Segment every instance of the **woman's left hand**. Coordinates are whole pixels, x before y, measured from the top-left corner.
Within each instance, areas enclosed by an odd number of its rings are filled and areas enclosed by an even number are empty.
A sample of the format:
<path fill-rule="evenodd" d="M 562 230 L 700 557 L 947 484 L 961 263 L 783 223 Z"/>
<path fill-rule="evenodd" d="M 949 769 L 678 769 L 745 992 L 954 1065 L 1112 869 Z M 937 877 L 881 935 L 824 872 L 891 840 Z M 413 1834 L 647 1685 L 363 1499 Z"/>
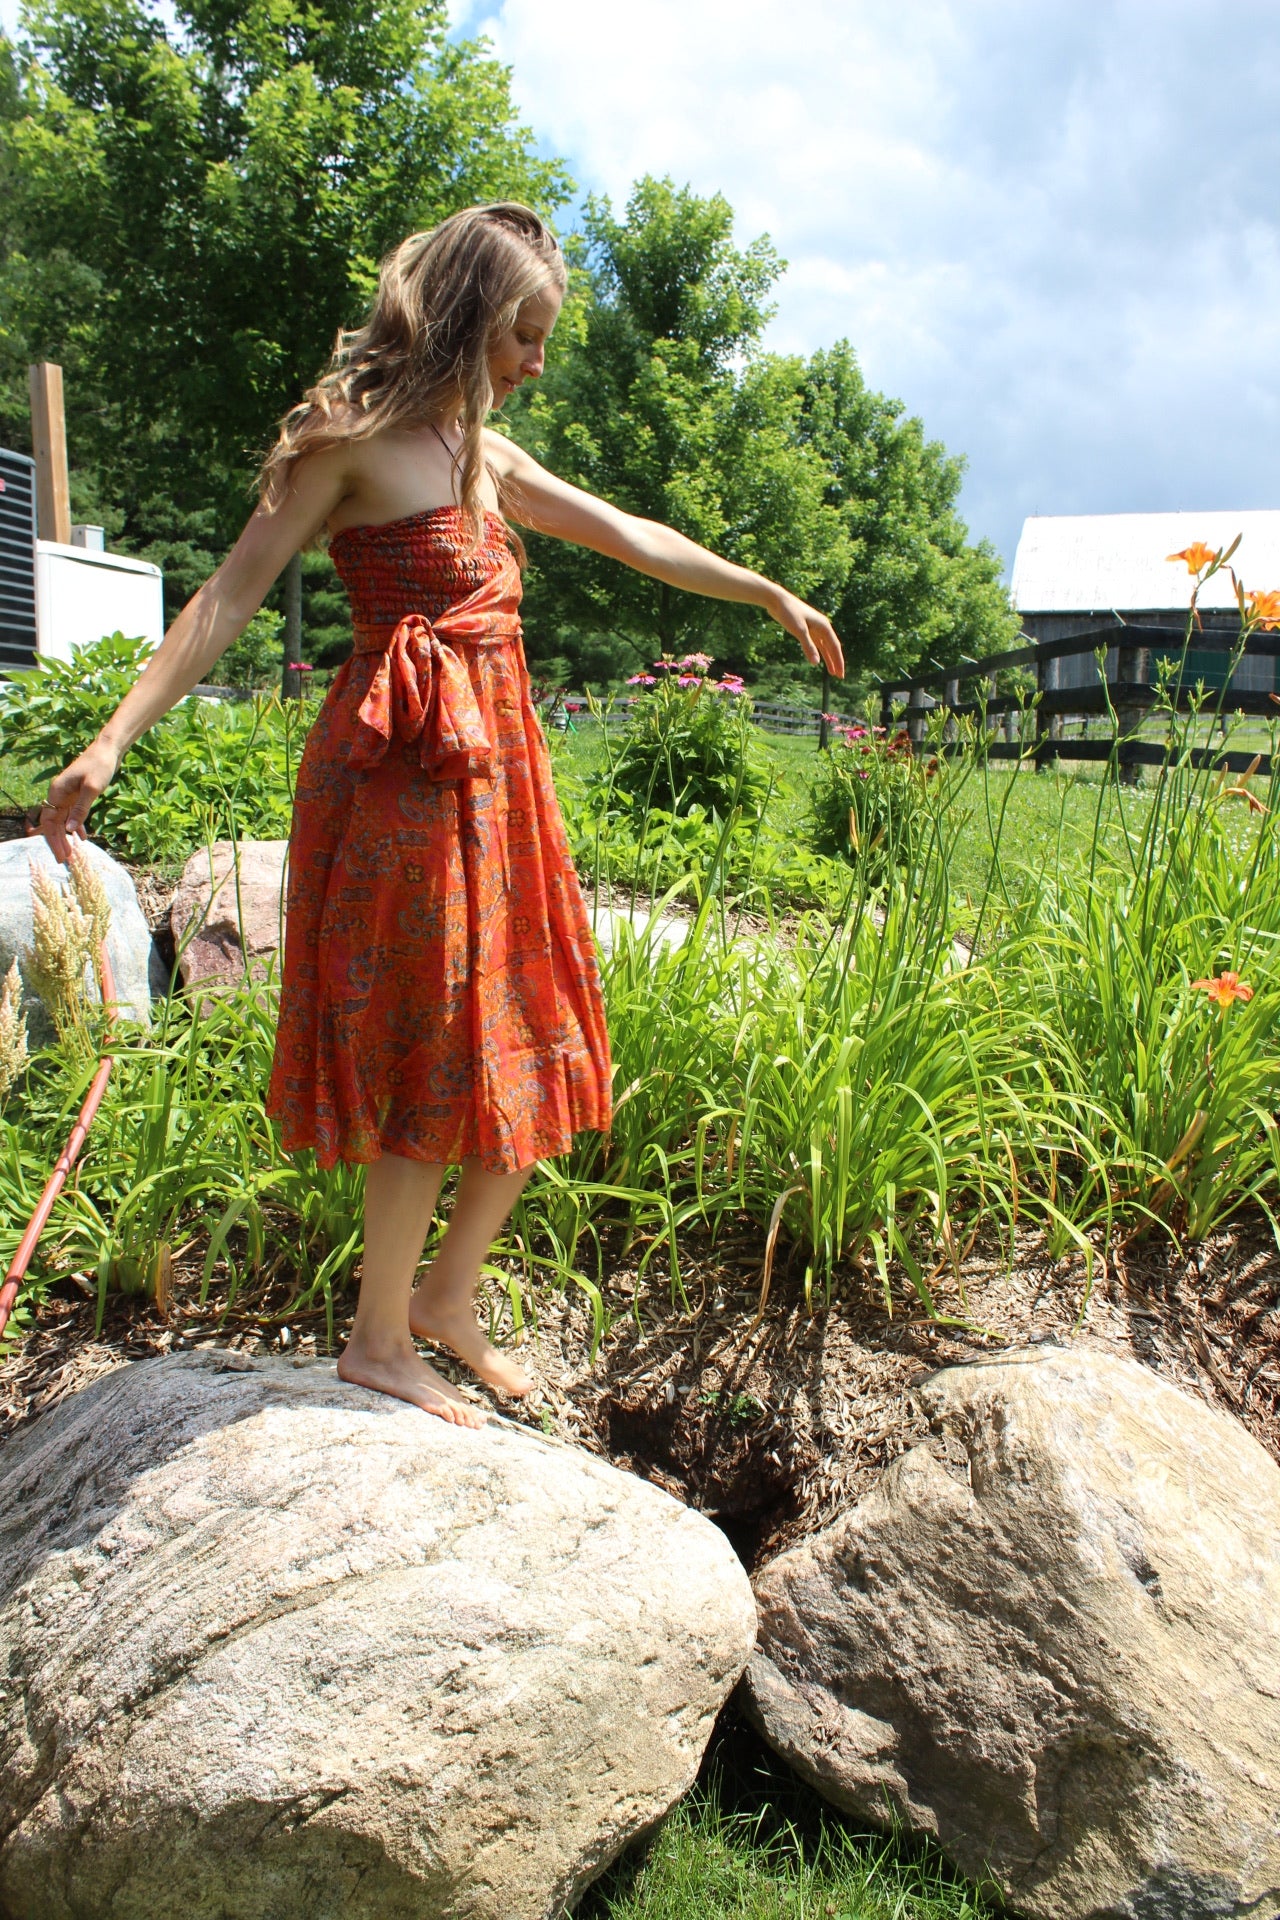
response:
<path fill-rule="evenodd" d="M 778 587 L 775 601 L 770 603 L 767 610 L 799 643 L 806 658 L 811 664 L 824 666 L 834 678 L 844 678 L 844 658 L 840 642 L 830 621 L 819 611 Z"/>

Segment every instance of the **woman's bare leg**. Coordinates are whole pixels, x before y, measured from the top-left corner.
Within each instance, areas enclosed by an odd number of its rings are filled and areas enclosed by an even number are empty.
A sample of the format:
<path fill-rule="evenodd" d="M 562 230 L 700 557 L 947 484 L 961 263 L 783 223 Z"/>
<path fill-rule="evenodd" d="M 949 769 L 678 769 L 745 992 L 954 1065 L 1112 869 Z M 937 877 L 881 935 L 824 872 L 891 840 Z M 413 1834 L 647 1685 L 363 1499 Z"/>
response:
<path fill-rule="evenodd" d="M 412 1294 L 409 1305 L 409 1325 L 415 1335 L 449 1347 L 483 1381 L 512 1397 L 529 1393 L 534 1382 L 519 1367 L 491 1345 L 476 1321 L 475 1300 L 479 1270 L 533 1169 L 507 1174 L 488 1173 L 475 1158 L 464 1161 L 448 1227 L 435 1260 Z"/>
<path fill-rule="evenodd" d="M 445 1420 L 467 1427 L 483 1426 L 486 1416 L 417 1354 L 410 1331 L 408 1308 L 413 1279 L 446 1170 L 442 1165 L 421 1163 L 386 1153 L 369 1166 L 366 1178 L 364 1255 L 360 1293 L 353 1328 L 337 1368 L 340 1378 L 404 1399 Z"/>

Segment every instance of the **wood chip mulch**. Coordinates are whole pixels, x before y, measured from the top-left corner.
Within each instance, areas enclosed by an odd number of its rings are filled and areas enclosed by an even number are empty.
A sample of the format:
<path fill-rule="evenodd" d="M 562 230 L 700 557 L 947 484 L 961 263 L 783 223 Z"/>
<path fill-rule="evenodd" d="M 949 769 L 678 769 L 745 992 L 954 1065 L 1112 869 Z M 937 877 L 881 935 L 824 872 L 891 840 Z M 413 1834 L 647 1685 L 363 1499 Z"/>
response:
<path fill-rule="evenodd" d="M 928 1434 L 914 1390 L 932 1370 L 1010 1345 L 1088 1340 L 1127 1355 L 1238 1418 L 1280 1462 L 1280 1254 L 1261 1216 L 1238 1222 L 1187 1254 L 1155 1240 L 1112 1254 L 1088 1287 L 1081 1258 L 1054 1261 L 1034 1234 L 1019 1236 L 1012 1262 L 995 1246 L 973 1248 L 937 1302 L 965 1325 L 930 1322 L 899 1276 L 889 1316 L 872 1277 L 853 1270 L 841 1275 L 832 1304 L 807 1307 L 795 1273 L 778 1263 L 765 1316 L 757 1314 L 763 1237 L 749 1221 L 734 1222 L 715 1242 L 688 1237 L 682 1247 L 682 1300 L 656 1272 L 637 1283 L 638 1249 L 616 1257 L 606 1276 L 611 1328 L 594 1360 L 586 1297 L 543 1290 L 520 1356 L 538 1384 L 529 1401 L 501 1409 L 523 1423 L 564 1436 L 657 1483 L 718 1521 L 750 1568 L 830 1520 L 867 1490 L 886 1463 Z M 245 1350 L 329 1357 L 323 1311 L 297 1312 L 287 1272 L 243 1288 L 230 1308 L 215 1286 L 204 1309 L 198 1304 L 199 1248 L 179 1260 L 167 1316 L 142 1297 L 109 1296 L 102 1332 L 94 1335 L 96 1303 L 86 1277 L 58 1282 L 43 1303 L 36 1325 L 0 1366 L 0 1440 L 112 1367 L 155 1354 L 212 1344 Z M 334 1341 L 341 1343 L 355 1290 L 338 1301 Z M 510 1306 L 494 1293 L 495 1327 L 510 1336 Z"/>

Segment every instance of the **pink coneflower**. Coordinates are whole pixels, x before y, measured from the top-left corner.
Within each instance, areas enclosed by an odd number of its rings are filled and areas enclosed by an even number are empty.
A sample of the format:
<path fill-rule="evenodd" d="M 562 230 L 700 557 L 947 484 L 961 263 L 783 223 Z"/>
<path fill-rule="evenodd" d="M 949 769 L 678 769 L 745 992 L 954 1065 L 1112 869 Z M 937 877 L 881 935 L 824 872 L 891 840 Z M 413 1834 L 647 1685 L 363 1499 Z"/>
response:
<path fill-rule="evenodd" d="M 711 663 L 710 657 L 701 653 L 693 653 L 683 657 L 678 664 L 682 670 L 695 672 L 699 674 L 705 674 L 709 668 Z"/>
<path fill-rule="evenodd" d="M 676 685 L 684 688 L 695 687 L 701 685 L 701 676 L 697 674 L 682 673 L 677 675 Z"/>
<path fill-rule="evenodd" d="M 656 684 L 655 676 L 651 674 L 638 673 L 627 679 L 626 684 L 630 686 L 651 686 Z"/>

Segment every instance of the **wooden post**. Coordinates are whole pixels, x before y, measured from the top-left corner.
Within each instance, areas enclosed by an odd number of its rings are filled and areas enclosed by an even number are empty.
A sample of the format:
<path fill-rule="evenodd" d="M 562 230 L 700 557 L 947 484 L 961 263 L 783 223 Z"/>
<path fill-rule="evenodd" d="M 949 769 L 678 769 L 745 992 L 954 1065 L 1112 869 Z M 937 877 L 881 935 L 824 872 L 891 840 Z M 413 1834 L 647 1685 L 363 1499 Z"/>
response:
<path fill-rule="evenodd" d="M 1116 701 L 1119 777 L 1122 783 L 1135 784 L 1141 779 L 1140 768 L 1132 752 L 1141 724 L 1149 708 L 1149 701 L 1137 696 Z M 1150 676 L 1150 649 L 1146 647 L 1120 647 L 1117 653 L 1117 685 L 1146 687 Z"/>
<path fill-rule="evenodd" d="M 954 743 L 958 736 L 958 724 L 954 712 L 959 703 L 959 679 L 954 677 L 946 680 L 944 692 L 947 715 L 944 731 L 945 740 L 949 743 Z"/>
<path fill-rule="evenodd" d="M 300 553 L 295 553 L 287 563 L 284 575 L 285 624 L 284 629 L 284 661 L 282 677 L 282 697 L 288 699 L 300 699 L 303 675 L 299 670 L 302 656 L 302 574 Z"/>
<path fill-rule="evenodd" d="M 1062 736 L 1062 718 L 1057 712 L 1046 714 L 1041 706 L 1038 715 L 1040 738 L 1036 748 L 1035 761 L 1037 769 L 1052 765 L 1057 760 L 1056 745 Z M 1057 692 L 1060 682 L 1060 663 L 1058 657 L 1047 658 L 1042 655 L 1037 658 L 1037 682 L 1039 691 L 1043 694 Z"/>
<path fill-rule="evenodd" d="M 918 751 L 924 742 L 925 724 L 924 714 L 926 694 L 924 687 L 914 687 L 911 691 L 908 704 L 907 730 L 914 749 Z"/>
<path fill-rule="evenodd" d="M 990 712 L 990 704 L 998 695 L 998 681 L 995 673 L 987 676 L 987 690 L 984 708 L 984 723 L 988 732 L 994 735 L 1000 728 L 1000 717 Z"/>
<path fill-rule="evenodd" d="M 33 454 L 36 466 L 38 538 L 70 545 L 71 529 L 62 368 L 48 362 L 29 366 L 29 385 Z"/>
<path fill-rule="evenodd" d="M 887 738 L 892 722 L 892 702 L 891 697 L 887 689 L 881 690 L 879 725 Z"/>

